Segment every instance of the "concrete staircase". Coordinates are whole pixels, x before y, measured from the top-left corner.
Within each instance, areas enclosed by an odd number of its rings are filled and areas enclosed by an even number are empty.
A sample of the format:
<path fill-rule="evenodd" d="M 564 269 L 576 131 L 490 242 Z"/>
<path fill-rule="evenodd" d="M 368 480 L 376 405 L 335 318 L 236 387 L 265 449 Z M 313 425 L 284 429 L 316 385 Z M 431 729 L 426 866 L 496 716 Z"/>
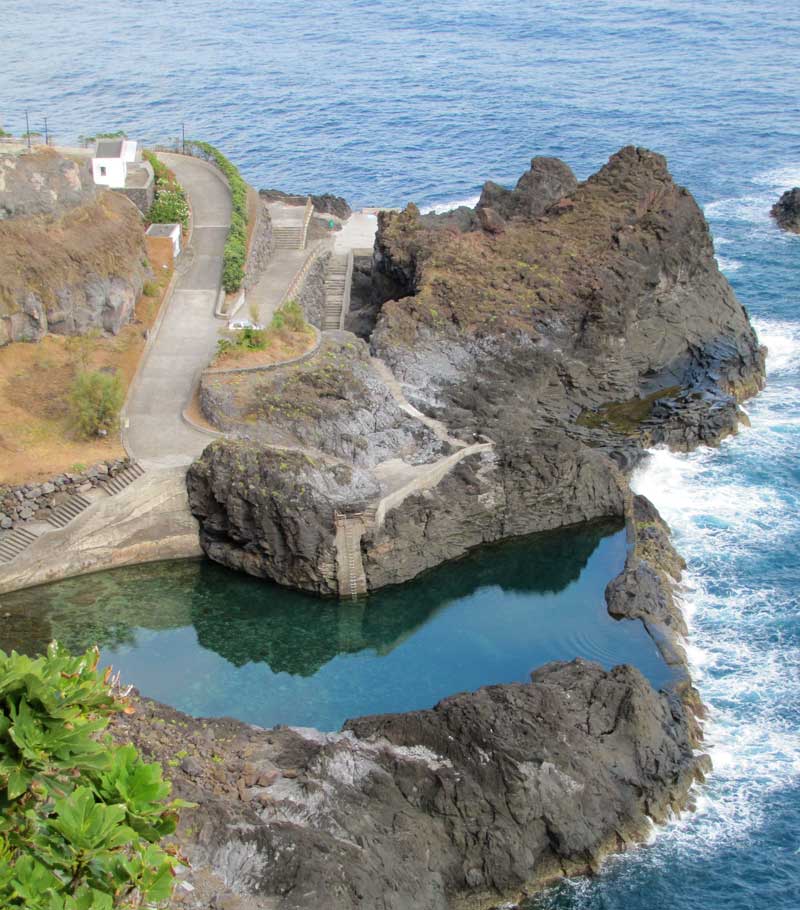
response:
<path fill-rule="evenodd" d="M 336 527 L 337 573 L 339 596 L 343 598 L 355 598 L 367 594 L 367 584 L 361 554 L 361 540 L 365 527 L 364 516 L 360 514 L 352 515 L 337 513 L 335 517 Z"/>
<path fill-rule="evenodd" d="M 81 495 L 76 494 L 60 506 L 57 507 L 51 514 L 47 516 L 46 521 L 54 527 L 59 528 L 65 527 L 91 504 L 90 500 Z"/>
<path fill-rule="evenodd" d="M 334 254 L 329 261 L 326 272 L 325 285 L 325 305 L 323 315 L 322 327 L 323 331 L 339 330 L 343 325 L 343 318 L 346 311 L 345 304 L 349 307 L 349 300 L 345 301 L 347 286 L 348 257 Z"/>
<path fill-rule="evenodd" d="M 276 250 L 301 250 L 305 248 L 306 231 L 301 223 L 296 225 L 273 225 L 273 239 Z"/>
<path fill-rule="evenodd" d="M 136 462 L 132 462 L 127 468 L 108 480 L 104 486 L 107 493 L 112 496 L 121 492 L 134 481 L 140 477 L 145 473 L 143 468 Z"/>
<path fill-rule="evenodd" d="M 36 535 L 24 528 L 18 528 L 0 538 L 0 564 L 9 563 L 28 547 L 31 543 L 37 539 Z"/>

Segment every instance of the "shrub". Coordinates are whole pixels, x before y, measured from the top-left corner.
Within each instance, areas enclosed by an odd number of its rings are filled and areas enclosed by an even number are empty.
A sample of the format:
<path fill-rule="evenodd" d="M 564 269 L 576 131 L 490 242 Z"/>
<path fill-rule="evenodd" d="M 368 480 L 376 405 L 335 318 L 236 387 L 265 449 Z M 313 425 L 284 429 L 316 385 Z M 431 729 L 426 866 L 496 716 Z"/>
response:
<path fill-rule="evenodd" d="M 157 182 L 162 182 L 168 185 L 172 180 L 170 171 L 164 163 L 152 152 L 148 150 L 143 150 L 142 154 L 146 161 L 153 167 L 154 177 Z"/>
<path fill-rule="evenodd" d="M 223 257 L 223 272 L 222 283 L 226 293 L 233 293 L 240 288 L 243 280 L 246 257 L 248 212 L 247 201 L 247 185 L 239 173 L 238 168 L 217 149 L 208 143 L 194 140 L 186 143 L 186 150 L 196 156 L 215 163 L 226 177 L 231 192 L 232 206 L 231 223 L 227 237 Z"/>
<path fill-rule="evenodd" d="M 189 214 L 189 208 L 184 189 L 175 183 L 171 188 L 159 188 L 156 193 L 154 201 L 147 215 L 147 220 L 152 223 L 164 224 L 179 223 L 185 228 L 188 224 Z"/>
<path fill-rule="evenodd" d="M 110 373 L 95 371 L 84 371 L 79 374 L 73 384 L 70 395 L 73 417 L 79 433 L 86 437 L 100 435 L 102 431 L 108 432 L 116 428 L 124 398 L 124 389 L 118 372 Z"/>
<path fill-rule="evenodd" d="M 158 296 L 159 288 L 157 284 L 153 281 L 148 280 L 144 282 L 143 288 L 143 292 L 145 296 L 152 297 Z"/>
<path fill-rule="evenodd" d="M 0 651 L 0 907 L 33 910 L 103 910 L 147 906 L 170 899 L 176 859 L 157 844 L 176 829 L 178 808 L 190 805 L 179 801 L 164 803 L 170 789 L 158 764 L 144 764 L 133 745 L 115 746 L 105 732 L 111 715 L 124 707 L 109 684 L 110 670 L 103 675 L 97 671 L 98 649 L 75 658 L 54 643 L 45 656 L 36 659 Z"/>
<path fill-rule="evenodd" d="M 291 331 L 296 332 L 304 331 L 307 326 L 303 311 L 299 303 L 295 300 L 288 300 L 281 308 L 279 312 L 283 312 L 285 327 Z"/>

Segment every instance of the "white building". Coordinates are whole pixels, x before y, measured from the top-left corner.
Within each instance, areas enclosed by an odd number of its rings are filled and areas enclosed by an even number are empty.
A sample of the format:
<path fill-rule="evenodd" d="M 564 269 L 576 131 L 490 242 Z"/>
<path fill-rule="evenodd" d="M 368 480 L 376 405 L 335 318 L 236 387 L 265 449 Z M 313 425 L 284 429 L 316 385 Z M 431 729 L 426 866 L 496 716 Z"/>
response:
<path fill-rule="evenodd" d="M 93 176 L 95 184 L 119 189 L 126 187 L 128 164 L 136 161 L 137 151 L 137 142 L 123 138 L 121 139 L 106 139 L 98 141 L 92 163 Z"/>

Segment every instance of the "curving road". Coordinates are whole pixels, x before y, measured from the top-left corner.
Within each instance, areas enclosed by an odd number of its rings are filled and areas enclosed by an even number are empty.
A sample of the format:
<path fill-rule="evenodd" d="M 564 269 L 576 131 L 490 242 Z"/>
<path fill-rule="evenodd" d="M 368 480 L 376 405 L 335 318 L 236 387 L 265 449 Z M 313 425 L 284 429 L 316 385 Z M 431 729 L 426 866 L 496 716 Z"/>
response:
<path fill-rule="evenodd" d="M 126 411 L 128 423 L 126 443 L 130 453 L 146 467 L 170 466 L 190 463 L 211 441 L 209 437 L 185 424 L 180 416 L 189 398 L 199 371 L 208 364 L 214 351 L 221 324 L 213 317 L 222 271 L 222 256 L 231 214 L 230 192 L 224 179 L 206 163 L 190 157 L 163 153 L 161 157 L 175 173 L 190 198 L 194 218 L 191 248 L 183 254 L 175 286 L 155 338 L 137 377 Z"/>

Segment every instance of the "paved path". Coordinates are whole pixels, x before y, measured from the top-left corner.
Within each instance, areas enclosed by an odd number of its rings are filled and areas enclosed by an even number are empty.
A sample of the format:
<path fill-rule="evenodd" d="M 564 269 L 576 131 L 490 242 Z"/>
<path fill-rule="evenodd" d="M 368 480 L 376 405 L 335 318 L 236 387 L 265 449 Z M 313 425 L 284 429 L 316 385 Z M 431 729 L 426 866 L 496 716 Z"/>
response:
<path fill-rule="evenodd" d="M 213 354 L 221 325 L 214 315 L 222 268 L 222 256 L 231 214 L 230 192 L 224 180 L 204 162 L 179 155 L 160 153 L 161 157 L 175 173 L 190 197 L 194 220 L 192 242 L 185 263 L 179 266 L 179 276 L 155 340 L 143 364 L 127 410 L 129 424 L 127 440 L 130 453 L 147 467 L 187 464 L 203 451 L 211 439 L 182 422 L 181 413 L 189 398 L 200 369 L 206 366 Z"/>

